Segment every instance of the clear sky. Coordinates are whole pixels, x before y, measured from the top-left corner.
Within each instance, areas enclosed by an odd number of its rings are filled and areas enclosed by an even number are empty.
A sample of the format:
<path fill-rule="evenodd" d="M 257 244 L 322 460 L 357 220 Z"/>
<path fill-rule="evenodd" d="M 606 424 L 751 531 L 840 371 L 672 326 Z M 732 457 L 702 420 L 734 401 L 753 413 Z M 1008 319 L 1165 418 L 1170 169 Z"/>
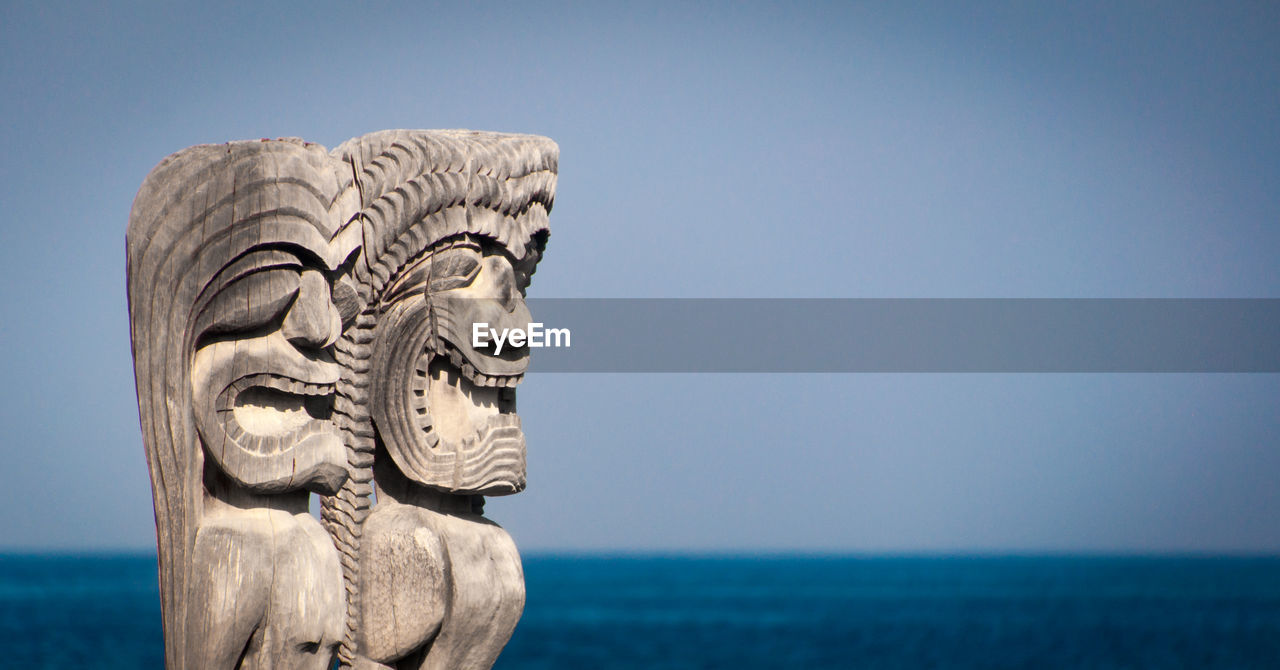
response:
<path fill-rule="evenodd" d="M 534 4 L 322 3 L 8 3 L 0 9 L 0 196 L 5 260 L 0 266 L 0 361 L 1 549 L 153 548 L 150 492 L 139 434 L 126 316 L 124 232 L 132 199 L 143 177 L 163 156 L 194 143 L 296 135 L 331 147 L 352 136 L 385 128 L 468 128 L 545 134 L 561 146 L 560 179 L 548 251 L 530 290 L 533 297 L 1280 297 L 1280 7 L 1273 3 L 912 3 Z M 847 375 L 534 374 L 518 392 L 530 453 L 530 489 L 487 508 L 525 550 L 1081 551 L 1280 551 L 1280 376 L 1263 374 Z"/>

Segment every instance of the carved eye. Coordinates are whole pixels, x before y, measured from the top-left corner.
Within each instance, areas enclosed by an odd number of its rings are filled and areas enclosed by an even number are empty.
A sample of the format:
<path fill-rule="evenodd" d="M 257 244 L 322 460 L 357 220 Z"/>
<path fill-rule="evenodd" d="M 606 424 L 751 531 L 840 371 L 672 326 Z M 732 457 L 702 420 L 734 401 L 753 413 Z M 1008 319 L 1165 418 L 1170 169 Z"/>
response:
<path fill-rule="evenodd" d="M 320 648 L 320 642 L 304 642 L 297 645 L 297 650 L 302 653 L 314 654 L 318 652 Z"/>
<path fill-rule="evenodd" d="M 420 260 L 405 270 L 401 276 L 390 286 L 383 301 L 386 306 L 411 296 L 421 295 L 424 288 L 429 288 L 432 293 L 468 286 L 473 282 L 479 271 L 481 257 L 478 249 L 468 246 L 456 246 L 445 248 Z"/>
<path fill-rule="evenodd" d="M 467 286 L 473 282 L 479 271 L 481 257 L 478 250 L 466 247 L 456 247 L 443 250 L 435 255 L 432 265 L 430 291 L 435 292 L 444 291 Z"/>
<path fill-rule="evenodd" d="M 196 324 L 196 331 L 204 335 L 222 334 L 255 330 L 271 323 L 280 318 L 296 297 L 300 284 L 299 270 L 291 267 L 274 267 L 259 270 L 243 276 L 226 285 L 204 308 Z"/>

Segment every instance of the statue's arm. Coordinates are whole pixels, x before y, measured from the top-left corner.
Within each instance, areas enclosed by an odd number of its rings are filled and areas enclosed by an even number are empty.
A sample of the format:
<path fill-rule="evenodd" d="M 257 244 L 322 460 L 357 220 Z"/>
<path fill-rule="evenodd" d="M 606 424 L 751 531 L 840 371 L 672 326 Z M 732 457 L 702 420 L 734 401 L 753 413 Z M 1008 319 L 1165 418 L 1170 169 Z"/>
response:
<path fill-rule="evenodd" d="M 208 522 L 200 528 L 196 539 L 186 600 L 186 669 L 231 670 L 237 668 L 258 628 L 263 621 L 270 595 L 272 563 L 267 547 L 247 519 L 223 518 Z"/>
<path fill-rule="evenodd" d="M 443 623 L 449 588 L 446 570 L 448 559 L 443 542 L 437 533 L 424 525 L 422 510 L 396 504 L 386 504 L 375 509 L 365 522 L 361 551 L 361 627 L 358 633 L 358 651 L 369 660 L 394 665 L 420 651 L 437 636 Z M 370 669 L 383 666 L 367 665 Z"/>

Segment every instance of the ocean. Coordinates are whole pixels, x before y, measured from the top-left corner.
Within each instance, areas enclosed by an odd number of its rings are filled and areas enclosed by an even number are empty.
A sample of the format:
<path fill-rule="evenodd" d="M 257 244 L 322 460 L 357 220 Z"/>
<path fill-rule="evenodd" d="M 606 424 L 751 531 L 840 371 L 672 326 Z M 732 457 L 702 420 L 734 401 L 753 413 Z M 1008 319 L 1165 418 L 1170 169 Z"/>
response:
<path fill-rule="evenodd" d="M 804 557 L 560 556 L 536 555 L 525 557 L 528 602 L 521 623 L 496 666 L 500 670 L 568 669 L 987 668 L 1280 668 L 1280 558 L 1200 557 Z M 126 669 L 162 667 L 162 646 L 154 556 L 0 555 L 0 633 L 5 667 Z"/>

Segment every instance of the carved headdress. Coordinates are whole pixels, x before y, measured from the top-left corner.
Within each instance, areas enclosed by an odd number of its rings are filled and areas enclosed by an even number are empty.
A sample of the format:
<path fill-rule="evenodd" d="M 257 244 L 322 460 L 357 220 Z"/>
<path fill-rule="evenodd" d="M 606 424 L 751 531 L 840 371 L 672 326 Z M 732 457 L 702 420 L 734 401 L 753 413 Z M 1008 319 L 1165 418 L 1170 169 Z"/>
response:
<path fill-rule="evenodd" d="M 191 575 L 191 553 L 205 504 L 205 459 L 211 456 L 224 476 L 254 491 L 269 493 L 305 488 L 323 491 L 343 480 L 313 461 L 331 450 L 319 421 L 303 424 L 280 439 L 247 435 L 228 420 L 211 418 L 243 389 L 245 376 L 225 386 L 200 383 L 194 360 L 199 347 L 282 327 L 280 321 L 300 291 L 308 291 L 305 273 L 309 267 L 325 274 L 350 261 L 360 239 L 359 227 L 348 226 L 340 180 L 349 174 L 320 147 L 299 142 L 264 140 L 192 147 L 165 158 L 146 178 L 135 200 L 127 232 L 129 310 L 141 426 L 154 495 L 167 667 L 183 667 L 186 608 L 203 606 L 184 597 Z M 296 383 L 295 393 L 316 392 Z M 279 385 L 279 377 L 259 383 Z"/>

